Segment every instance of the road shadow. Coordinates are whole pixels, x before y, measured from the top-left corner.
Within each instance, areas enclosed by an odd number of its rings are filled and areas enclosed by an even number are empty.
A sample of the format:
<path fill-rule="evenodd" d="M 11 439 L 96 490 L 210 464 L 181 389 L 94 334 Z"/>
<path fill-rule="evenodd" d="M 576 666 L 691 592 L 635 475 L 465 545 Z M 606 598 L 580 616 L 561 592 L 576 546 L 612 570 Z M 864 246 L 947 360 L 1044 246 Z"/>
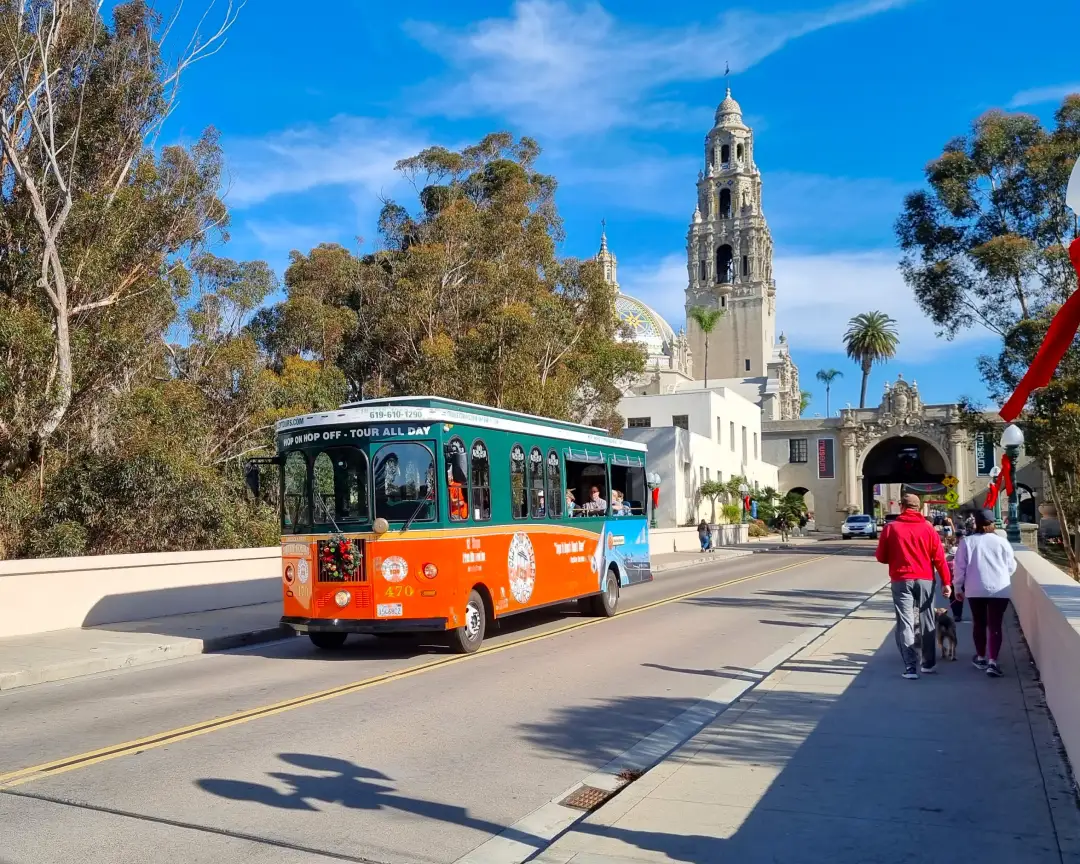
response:
<path fill-rule="evenodd" d="M 1060 864 L 1049 800 L 1055 793 L 1043 776 L 1050 759 L 1062 764 L 1049 735 L 1037 751 L 1035 724 L 1048 722 L 1044 708 L 1024 702 L 1033 673 L 1014 624 L 1002 659 L 1007 678 L 994 681 L 965 663 L 949 664 L 916 682 L 904 681 L 891 631 L 862 650 L 841 650 L 798 658 L 779 667 L 782 674 L 768 686 L 751 690 L 722 720 L 703 731 L 680 759 L 628 785 L 608 806 L 570 830 L 558 849 L 620 860 L 638 859 L 751 864 L 833 864 L 857 860 L 886 864 L 956 860 L 957 850 L 982 864 Z M 1076 809 L 1063 780 L 1062 807 Z M 572 720 L 588 724 L 588 715 L 579 712 Z M 726 666 L 728 672 L 752 671 Z"/>
<path fill-rule="evenodd" d="M 431 655 L 452 654 L 447 633 L 399 633 L 377 636 L 365 634 L 352 634 L 342 648 L 328 651 L 317 649 L 303 633 L 300 638 L 306 650 L 290 655 L 290 659 L 311 660 L 326 662 L 353 662 L 359 659 L 405 660 Z M 583 618 L 574 603 L 570 602 L 500 619 L 487 634 L 488 639 L 500 636 L 512 636 L 525 631 L 564 620 Z M 280 647 L 272 643 L 245 648 L 244 655 L 280 658 Z"/>
<path fill-rule="evenodd" d="M 762 677 L 760 673 L 756 673 L 752 670 L 739 670 L 734 667 L 725 667 L 721 669 L 696 669 L 676 667 L 652 663 L 643 663 L 642 667 L 677 673 L 744 681 L 758 681 Z"/>
<path fill-rule="evenodd" d="M 508 826 L 471 816 L 465 807 L 411 797 L 397 793 L 391 778 L 381 772 L 363 767 L 344 759 L 316 754 L 298 753 L 282 753 L 277 756 L 286 765 L 306 773 L 285 771 L 271 772 L 267 776 L 277 782 L 278 786 L 224 778 L 205 778 L 195 781 L 198 787 L 210 795 L 234 801 L 253 803 L 284 810 L 317 812 L 325 809 L 324 805 L 341 807 L 352 810 L 393 811 L 469 828 L 491 835 L 505 832 Z M 514 831 L 509 836 L 538 847 L 545 842 L 532 834 Z"/>

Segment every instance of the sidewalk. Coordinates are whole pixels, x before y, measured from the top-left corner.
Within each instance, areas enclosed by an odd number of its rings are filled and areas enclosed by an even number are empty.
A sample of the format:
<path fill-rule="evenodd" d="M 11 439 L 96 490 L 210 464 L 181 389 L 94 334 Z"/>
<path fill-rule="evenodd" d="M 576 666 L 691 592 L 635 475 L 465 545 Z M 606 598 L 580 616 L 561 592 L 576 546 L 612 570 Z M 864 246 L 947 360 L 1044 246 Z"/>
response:
<path fill-rule="evenodd" d="M 974 860 L 984 864 L 1073 864 L 1080 861 L 1080 814 L 1026 650 L 1012 613 L 1002 657 L 1005 678 L 995 681 L 971 667 L 970 624 L 960 624 L 960 662 L 939 665 L 939 674 L 905 682 L 892 636 L 892 606 L 885 591 L 786 662 L 689 742 L 576 825 L 532 861 L 541 864 L 638 864 L 642 862 L 738 862 L 742 864 L 847 864 Z"/>
<path fill-rule="evenodd" d="M 213 652 L 295 636 L 291 629 L 280 627 L 281 605 L 276 602 L 84 628 L 66 629 L 24 636 L 0 638 L 0 691 L 133 667 L 186 656 Z M 711 553 L 670 553 L 653 556 L 654 574 L 658 575 L 703 563 L 719 563 L 753 554 L 746 550 L 722 549 Z"/>

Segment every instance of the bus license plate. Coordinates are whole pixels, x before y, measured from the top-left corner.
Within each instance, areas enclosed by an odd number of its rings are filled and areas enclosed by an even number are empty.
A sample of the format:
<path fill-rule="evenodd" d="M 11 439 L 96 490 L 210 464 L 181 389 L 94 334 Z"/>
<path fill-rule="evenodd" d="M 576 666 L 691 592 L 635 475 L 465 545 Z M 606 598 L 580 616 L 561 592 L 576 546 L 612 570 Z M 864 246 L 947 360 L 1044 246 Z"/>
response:
<path fill-rule="evenodd" d="M 399 603 L 394 603 L 390 604 L 377 604 L 377 617 L 401 617 L 403 614 L 403 606 Z"/>

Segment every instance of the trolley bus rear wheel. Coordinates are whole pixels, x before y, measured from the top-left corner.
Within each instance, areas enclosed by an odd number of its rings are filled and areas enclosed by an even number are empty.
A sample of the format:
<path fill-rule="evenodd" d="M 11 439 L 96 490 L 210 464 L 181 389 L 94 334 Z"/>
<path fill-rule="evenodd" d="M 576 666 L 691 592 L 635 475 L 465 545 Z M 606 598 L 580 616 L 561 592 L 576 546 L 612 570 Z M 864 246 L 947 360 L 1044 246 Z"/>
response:
<path fill-rule="evenodd" d="M 617 612 L 619 597 L 619 582 L 617 574 L 614 568 L 610 568 L 605 578 L 602 593 L 592 598 L 592 614 L 599 617 L 613 617 Z"/>
<path fill-rule="evenodd" d="M 309 638 L 315 647 L 322 650 L 333 650 L 340 649 L 345 644 L 348 634 L 341 632 L 309 632 Z"/>
<path fill-rule="evenodd" d="M 487 612 L 483 598 L 476 590 L 472 590 L 467 601 L 465 615 L 465 622 L 463 626 L 450 631 L 450 646 L 455 653 L 466 654 L 472 654 L 478 650 L 484 639 L 486 627 Z"/>

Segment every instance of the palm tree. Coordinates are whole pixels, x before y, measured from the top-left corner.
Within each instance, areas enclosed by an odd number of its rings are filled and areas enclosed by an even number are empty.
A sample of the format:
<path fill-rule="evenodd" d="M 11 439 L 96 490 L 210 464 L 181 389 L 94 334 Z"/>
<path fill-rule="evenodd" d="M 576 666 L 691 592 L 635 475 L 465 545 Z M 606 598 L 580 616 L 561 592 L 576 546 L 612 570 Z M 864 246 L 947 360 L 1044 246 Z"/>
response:
<path fill-rule="evenodd" d="M 812 395 L 810 391 L 802 390 L 800 396 L 800 416 L 804 413 L 811 403 Z"/>
<path fill-rule="evenodd" d="M 709 309 L 702 307 L 692 307 L 688 313 L 688 317 L 697 324 L 704 336 L 704 387 L 708 389 L 708 349 L 709 337 L 726 311 L 722 309 Z"/>
<path fill-rule="evenodd" d="M 822 369 L 816 373 L 817 380 L 824 384 L 826 389 L 826 417 L 831 416 L 831 406 L 830 399 L 832 382 L 838 377 L 843 377 L 843 373 L 839 370 L 831 369 L 826 370 Z"/>
<path fill-rule="evenodd" d="M 858 314 L 850 320 L 844 338 L 847 356 L 861 366 L 862 378 L 860 401 L 860 408 L 864 408 L 869 375 L 874 364 L 888 360 L 895 355 L 899 340 L 895 320 L 886 314 L 877 311 Z"/>

